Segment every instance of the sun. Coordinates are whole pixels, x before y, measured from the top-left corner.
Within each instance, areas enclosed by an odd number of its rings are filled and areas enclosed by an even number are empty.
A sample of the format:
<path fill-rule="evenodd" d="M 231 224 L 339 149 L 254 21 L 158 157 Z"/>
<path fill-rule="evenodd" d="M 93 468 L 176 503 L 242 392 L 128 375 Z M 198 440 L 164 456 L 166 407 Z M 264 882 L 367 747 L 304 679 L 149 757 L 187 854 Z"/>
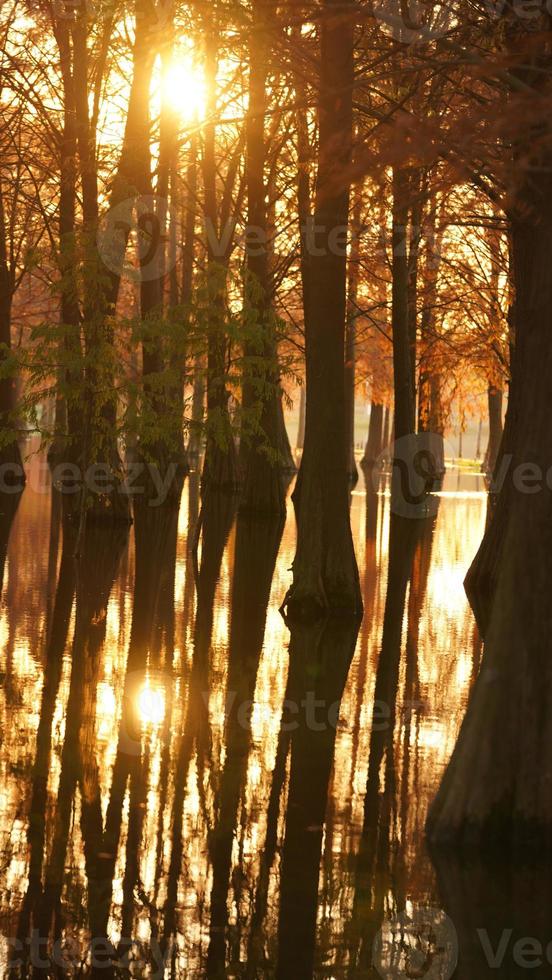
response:
<path fill-rule="evenodd" d="M 157 726 L 161 724 L 164 719 L 165 713 L 165 695 L 164 690 L 160 687 L 150 686 L 150 682 L 146 682 L 139 691 L 137 702 L 138 713 L 142 723 L 146 725 Z"/>
<path fill-rule="evenodd" d="M 206 98 L 205 85 L 203 75 L 191 54 L 181 54 L 175 57 L 164 73 L 163 80 L 163 97 L 167 99 L 174 111 L 184 120 L 201 119 L 205 116 Z"/>

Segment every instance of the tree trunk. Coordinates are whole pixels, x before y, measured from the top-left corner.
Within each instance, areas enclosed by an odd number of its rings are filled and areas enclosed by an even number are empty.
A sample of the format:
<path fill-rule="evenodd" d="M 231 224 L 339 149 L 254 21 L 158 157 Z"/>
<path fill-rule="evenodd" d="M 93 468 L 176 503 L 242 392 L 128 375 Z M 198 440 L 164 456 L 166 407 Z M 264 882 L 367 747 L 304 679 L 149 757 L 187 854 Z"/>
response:
<path fill-rule="evenodd" d="M 297 471 L 297 467 L 292 453 L 290 441 L 285 419 L 285 415 L 282 394 L 277 399 L 278 427 L 278 449 L 279 467 L 283 477 L 285 487 L 289 484 L 290 480 Z"/>
<path fill-rule="evenodd" d="M 179 287 L 177 265 L 177 214 L 179 193 L 178 169 L 179 155 L 179 118 L 167 92 L 167 76 L 174 54 L 173 34 L 174 26 L 172 19 L 166 34 L 172 39 L 162 48 L 163 98 L 160 125 L 158 174 L 156 193 L 156 214 L 160 243 L 159 302 L 164 318 L 168 323 L 168 337 L 158 339 L 162 357 L 166 364 L 166 382 L 163 386 L 160 401 L 167 432 L 163 445 L 158 445 L 156 455 L 166 474 L 168 465 L 184 476 L 190 469 L 184 442 L 185 339 L 190 319 L 177 310 L 181 291 L 187 290 L 188 298 L 192 285 L 184 282 Z M 193 274 L 193 227 L 195 223 L 196 202 L 195 197 L 187 203 L 192 227 L 191 241 Z M 195 171 L 196 136 L 191 137 L 189 170 Z M 188 227 L 184 226 L 184 253 L 188 245 Z M 183 266 L 187 267 L 188 259 L 183 255 Z"/>
<path fill-rule="evenodd" d="M 347 302 L 347 314 L 345 352 L 345 376 L 346 420 L 348 455 L 348 476 L 350 489 L 355 487 L 358 481 L 358 473 L 355 456 L 355 370 L 356 348 L 356 322 L 358 303 L 358 291 L 360 260 L 360 242 L 362 196 L 360 187 L 356 189 L 353 211 L 351 243 L 349 258 Z"/>
<path fill-rule="evenodd" d="M 353 16 L 348 6 L 340 0 L 326 0 L 321 27 L 320 114 L 317 200 L 315 228 L 319 229 L 318 254 L 310 259 L 309 282 L 310 297 L 306 333 L 307 398 L 305 447 L 301 469 L 301 491 L 298 506 L 297 548 L 293 566 L 293 583 L 286 600 L 289 615 L 316 616 L 329 610 L 358 615 L 363 607 L 349 519 L 344 368 L 346 307 L 346 251 L 343 247 L 343 230 L 348 227 L 349 181 L 352 136 L 353 46 Z M 341 244 L 336 247 L 336 235 Z"/>
<path fill-rule="evenodd" d="M 194 291 L 195 230 L 196 220 L 198 175 L 197 171 L 198 145 L 197 134 L 191 136 L 186 183 L 186 197 L 183 216 L 184 240 L 182 266 L 181 295 L 181 303 L 184 308 L 184 317 L 187 328 L 190 321 Z M 198 463 L 201 450 L 204 419 L 205 388 L 204 365 L 200 352 L 196 349 L 193 356 L 193 389 L 191 419 L 188 440 L 187 452 L 193 463 Z"/>
<path fill-rule="evenodd" d="M 411 364 L 411 347 L 409 325 L 409 275 L 407 245 L 409 185 L 408 176 L 404 168 L 395 166 L 393 170 L 392 288 L 392 317 L 395 412 L 394 439 L 398 440 L 415 433 L 415 414 Z"/>
<path fill-rule="evenodd" d="M 63 461 L 67 451 L 70 458 L 74 458 L 83 439 L 81 401 L 79 395 L 82 390 L 82 370 L 77 368 L 81 351 L 81 318 L 78 297 L 78 287 L 76 271 L 75 232 L 77 161 L 77 138 L 75 92 L 71 38 L 67 20 L 61 19 L 54 22 L 54 30 L 59 52 L 63 94 L 64 119 L 60 158 L 59 239 L 59 261 L 61 281 L 60 316 L 63 332 L 61 343 L 65 365 L 59 372 L 56 395 L 54 437 L 49 452 L 49 462 Z"/>
<path fill-rule="evenodd" d="M 426 179 L 420 168 L 415 167 L 411 170 L 409 178 L 410 220 L 408 259 L 408 312 L 410 348 L 411 381 L 415 414 L 416 402 L 417 356 L 418 342 L 417 338 L 418 328 L 418 285 L 419 259 L 424 198 Z"/>
<path fill-rule="evenodd" d="M 0 379 L 0 463 L 9 467 L 5 475 L 6 481 L 21 488 L 25 483 L 25 474 L 17 437 L 17 427 L 14 415 L 16 383 L 14 377 L 9 374 Z M 11 318 L 13 287 L 13 277 L 8 262 L 2 186 L 0 184 L 0 344 L 3 345 L 0 355 L 0 362 L 9 359 L 11 346 Z"/>
<path fill-rule="evenodd" d="M 444 428 L 441 395 L 442 380 L 439 372 L 438 363 L 439 347 L 436 308 L 441 252 L 440 246 L 443 230 L 441 218 L 437 229 L 437 205 L 434 199 L 429 211 L 428 222 L 427 247 L 424 280 L 423 305 L 420 321 L 420 345 L 418 391 L 418 432 L 431 433 L 436 481 L 442 480 L 445 470 L 444 439 Z"/>
<path fill-rule="evenodd" d="M 390 430 L 391 414 L 389 406 L 385 405 L 384 420 L 382 442 L 382 449 L 384 453 L 388 453 L 390 442 L 392 435 L 390 437 Z"/>
<path fill-rule="evenodd" d="M 113 382 L 113 340 L 112 329 L 107 323 L 107 308 L 104 282 L 105 272 L 97 241 L 99 207 L 95 144 L 95 134 L 90 124 L 89 103 L 88 25 L 86 13 L 82 10 L 77 17 L 73 31 L 73 69 L 76 141 L 81 175 L 84 255 L 83 270 L 83 335 L 87 364 L 84 374 L 84 393 L 77 389 L 77 399 L 84 399 L 85 407 L 82 439 L 79 460 L 85 471 L 91 464 L 107 463 L 115 490 L 102 494 L 90 494 L 87 487 L 83 485 L 83 494 L 89 497 L 85 508 L 81 500 L 80 517 L 85 513 L 87 520 L 116 521 L 128 522 L 130 509 L 127 495 L 121 492 L 122 480 L 122 467 L 117 444 L 117 419 L 116 388 Z M 82 409 L 78 401 L 74 406 L 75 411 Z"/>
<path fill-rule="evenodd" d="M 512 386 L 505 437 L 513 459 L 491 527 L 495 536 L 500 529 L 499 548 L 494 554 L 494 579 L 486 610 L 485 646 L 480 673 L 474 686 L 458 742 L 429 815 L 427 829 L 430 840 L 481 849 L 520 843 L 526 855 L 529 844 L 544 850 L 552 844 L 552 610 L 550 599 L 552 584 L 552 488 L 546 477 L 552 457 L 552 431 L 549 408 L 552 396 L 552 346 L 551 339 L 552 277 L 549 258 L 552 247 L 552 162 L 549 145 L 550 121 L 546 107 L 551 63 L 545 39 L 539 56 L 532 36 L 532 67 L 519 68 L 529 94 L 515 95 L 520 104 L 514 106 L 516 122 L 515 163 L 516 194 L 512 201 L 513 270 L 516 293 L 515 324 L 516 328 Z M 525 50 L 519 46 L 519 24 L 512 28 L 512 51 Z M 535 117 L 534 106 L 544 107 Z"/>
<path fill-rule="evenodd" d="M 205 387 L 204 374 L 204 366 L 200 356 L 197 352 L 194 358 L 193 385 L 191 420 L 189 439 L 188 442 L 188 454 L 191 460 L 196 464 L 198 463 L 201 451 L 202 439 L 202 432 L 204 420 Z"/>
<path fill-rule="evenodd" d="M 204 209 L 208 235 L 207 289 L 209 300 L 207 331 L 207 437 L 202 476 L 202 490 L 218 490 L 235 493 L 240 485 L 238 462 L 228 405 L 229 395 L 226 385 L 226 361 L 228 344 L 225 326 L 225 307 L 227 283 L 227 268 L 229 253 L 217 255 L 213 240 L 219 230 L 217 199 L 217 169 L 215 137 L 216 133 L 218 56 L 216 26 L 213 12 L 209 11 L 206 17 L 205 40 L 205 74 L 207 94 L 206 119 L 203 136 L 203 157 Z"/>
<path fill-rule="evenodd" d="M 243 419 L 240 449 L 243 469 L 243 484 L 241 509 L 250 513 L 285 515 L 285 492 L 282 470 L 276 457 L 281 436 L 279 406 L 281 397 L 273 311 L 271 307 L 268 256 L 267 188 L 265 178 L 265 140 L 266 90 L 269 52 L 268 37 L 269 22 L 265 0 L 253 0 L 253 19 L 249 49 L 249 101 L 246 128 L 246 169 L 248 224 L 254 241 L 246 243 L 247 264 L 246 299 L 247 316 L 252 322 L 250 329 L 253 335 L 245 341 L 245 371 L 242 400 Z"/>
<path fill-rule="evenodd" d="M 503 433 L 502 413 L 503 391 L 493 385 L 489 385 L 488 390 L 489 439 L 484 462 L 484 469 L 488 474 L 492 475 L 495 469 Z"/>
<path fill-rule="evenodd" d="M 305 383 L 304 380 L 300 387 L 299 417 L 298 424 L 297 441 L 296 448 L 299 450 L 303 450 L 304 446 L 305 434 L 306 408 L 306 396 Z"/>
<path fill-rule="evenodd" d="M 376 464 L 381 463 L 380 459 L 383 448 L 383 432 L 384 406 L 376 402 L 372 402 L 371 406 L 367 439 L 364 453 L 361 464 L 366 476 L 366 474 L 371 471 Z"/>

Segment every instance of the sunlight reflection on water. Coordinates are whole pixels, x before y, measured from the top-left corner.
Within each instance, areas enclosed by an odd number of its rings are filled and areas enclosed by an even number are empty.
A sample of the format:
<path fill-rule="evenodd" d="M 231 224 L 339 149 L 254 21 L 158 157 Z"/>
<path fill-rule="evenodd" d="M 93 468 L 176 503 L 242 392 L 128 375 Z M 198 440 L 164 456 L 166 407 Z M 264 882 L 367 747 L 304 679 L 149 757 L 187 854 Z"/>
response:
<path fill-rule="evenodd" d="M 455 741 L 480 658 L 480 644 L 461 583 L 485 529 L 485 493 L 476 476 L 449 470 L 435 519 L 418 538 L 402 606 L 394 611 L 401 649 L 396 664 L 382 662 L 381 651 L 390 557 L 388 496 L 354 492 L 351 516 L 366 610 L 341 697 L 332 693 L 332 657 L 305 638 L 307 677 L 293 675 L 290 636 L 278 609 L 289 584 L 296 526 L 291 505 L 280 542 L 265 529 L 263 539 L 221 513 L 211 523 L 201 544 L 198 594 L 183 515 L 198 515 L 197 482 L 186 481 L 179 518 L 173 528 L 155 527 L 140 570 L 140 596 L 133 592 L 139 566 L 133 532 L 114 570 L 105 569 L 106 616 L 94 607 L 94 575 L 79 600 L 80 647 L 76 648 L 76 608 L 69 583 L 69 616 L 62 645 L 55 644 L 55 600 L 60 601 L 61 547 L 53 546 L 50 498 L 26 490 L 13 524 L 4 574 L 0 620 L 4 641 L 0 664 L 0 721 L 4 737 L 0 752 L 0 924 L 5 935 L 15 935 L 29 894 L 29 869 L 38 867 L 41 880 L 60 882 L 57 901 L 70 930 L 86 945 L 91 915 L 99 929 L 91 860 L 109 902 L 102 926 L 111 937 L 131 936 L 147 950 L 154 937 L 170 939 L 176 977 L 203 977 L 226 961 L 227 976 L 241 975 L 272 977 L 279 954 L 278 940 L 304 925 L 310 894 L 318 895 L 316 960 L 323 976 L 366 976 L 370 921 L 407 894 L 417 901 L 434 896 L 435 876 L 422 841 L 424 816 Z M 394 693 L 395 712 L 373 713 L 377 685 Z M 365 850 L 373 832 L 379 842 L 376 878 Z M 291 771 L 303 754 L 309 761 L 304 788 Z M 322 706 L 302 704 L 294 689 L 310 696 L 318 684 Z M 131 706 L 125 705 L 125 678 L 135 673 Z M 282 724 L 285 701 L 300 734 Z M 328 736 L 331 701 L 337 704 L 338 722 Z M 313 724 L 320 727 L 321 757 L 311 739 Z M 164 534 L 167 542 L 162 563 L 154 560 Z M 302 867 L 300 884 L 289 871 L 296 862 Z M 313 805 L 328 794 L 324 817 Z M 304 811 L 306 827 L 296 829 Z M 47 794 L 40 790 L 46 772 Z"/>

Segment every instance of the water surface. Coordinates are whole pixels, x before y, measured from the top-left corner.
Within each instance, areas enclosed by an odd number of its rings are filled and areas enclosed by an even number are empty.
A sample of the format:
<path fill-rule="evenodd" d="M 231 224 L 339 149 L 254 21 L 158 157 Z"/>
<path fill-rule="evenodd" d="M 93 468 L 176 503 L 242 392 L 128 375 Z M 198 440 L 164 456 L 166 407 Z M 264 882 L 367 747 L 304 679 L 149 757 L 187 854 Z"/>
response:
<path fill-rule="evenodd" d="M 196 474 L 186 480 L 179 514 L 158 508 L 138 517 L 130 533 L 98 530 L 85 536 L 75 560 L 75 531 L 63 526 L 58 498 L 51 495 L 43 461 L 32 458 L 33 476 L 16 509 L 8 502 L 1 517 L 0 558 L 3 562 L 0 681 L 0 968 L 5 976 L 127 975 L 179 977 L 373 977 L 373 945 L 383 922 L 420 905 L 447 909 L 466 948 L 467 976 L 488 975 L 468 954 L 472 939 L 458 869 L 438 874 L 423 845 L 426 812 L 452 750 L 481 657 L 481 643 L 461 584 L 483 533 L 487 501 L 481 476 L 449 469 L 434 519 L 401 522 L 390 515 L 388 494 L 360 484 L 352 496 L 351 515 L 365 605 L 361 628 L 337 622 L 289 630 L 279 610 L 290 581 L 296 531 L 291 503 L 285 527 L 237 518 L 229 499 L 204 506 L 196 562 L 192 551 L 200 506 Z M 436 961 L 388 976 L 449 976 L 448 965 Z"/>

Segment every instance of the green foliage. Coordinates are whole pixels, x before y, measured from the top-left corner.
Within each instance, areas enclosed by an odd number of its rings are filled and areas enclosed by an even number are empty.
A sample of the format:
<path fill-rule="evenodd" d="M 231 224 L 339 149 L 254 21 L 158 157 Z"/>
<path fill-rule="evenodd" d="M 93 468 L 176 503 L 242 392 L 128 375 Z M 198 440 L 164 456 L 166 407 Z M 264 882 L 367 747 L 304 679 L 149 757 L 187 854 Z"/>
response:
<path fill-rule="evenodd" d="M 291 363 L 283 364 L 277 353 L 285 324 L 264 302 L 257 284 L 241 270 L 233 278 L 225 267 L 215 267 L 197 281 L 192 304 L 155 311 L 145 318 L 111 316 L 101 319 L 101 302 L 85 317 L 83 295 L 105 290 L 105 271 L 80 267 L 78 290 L 80 324 L 45 322 L 31 329 L 29 342 L 16 351 L 4 350 L 0 363 L 0 378 L 22 376 L 25 382 L 17 413 L 31 431 L 40 434 L 44 443 L 56 441 L 60 450 L 82 465 L 112 459 L 115 455 L 138 447 L 145 458 L 170 458 L 181 454 L 183 438 L 194 423 L 192 415 L 193 370 L 199 363 L 210 406 L 201 425 L 203 436 L 214 440 L 223 450 L 236 436 L 263 449 L 275 463 L 279 457 L 263 426 L 263 410 L 268 401 L 281 395 L 281 376 L 293 374 Z M 43 410 L 46 403 L 57 401 L 66 411 L 61 423 Z M 77 280 L 72 269 L 67 269 L 58 287 L 66 296 Z M 97 275 L 95 282 L 82 283 L 85 276 Z M 146 375 L 142 369 L 144 356 L 150 368 Z"/>

